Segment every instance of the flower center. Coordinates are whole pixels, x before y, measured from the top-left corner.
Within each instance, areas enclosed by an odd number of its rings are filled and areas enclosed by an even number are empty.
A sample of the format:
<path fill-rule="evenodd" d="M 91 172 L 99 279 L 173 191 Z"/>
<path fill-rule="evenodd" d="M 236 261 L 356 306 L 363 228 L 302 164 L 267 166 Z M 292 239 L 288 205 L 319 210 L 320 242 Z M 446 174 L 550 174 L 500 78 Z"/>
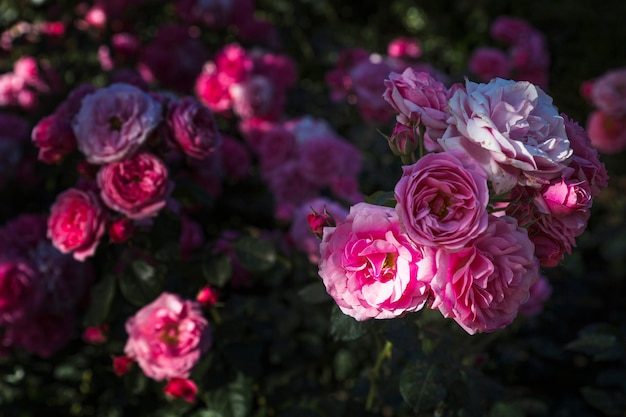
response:
<path fill-rule="evenodd" d="M 160 340 L 169 345 L 175 344 L 178 340 L 178 325 L 175 323 L 168 323 L 163 326 L 160 332 L 159 336 Z"/>
<path fill-rule="evenodd" d="M 436 198 L 429 202 L 429 206 L 430 212 L 439 218 L 439 220 L 443 220 L 447 216 L 448 212 L 448 208 L 451 202 L 450 196 L 438 193 Z"/>
<path fill-rule="evenodd" d="M 114 116 L 109 119 L 109 126 L 111 130 L 116 131 L 120 131 L 122 126 L 122 122 L 120 118 L 116 116 Z"/>

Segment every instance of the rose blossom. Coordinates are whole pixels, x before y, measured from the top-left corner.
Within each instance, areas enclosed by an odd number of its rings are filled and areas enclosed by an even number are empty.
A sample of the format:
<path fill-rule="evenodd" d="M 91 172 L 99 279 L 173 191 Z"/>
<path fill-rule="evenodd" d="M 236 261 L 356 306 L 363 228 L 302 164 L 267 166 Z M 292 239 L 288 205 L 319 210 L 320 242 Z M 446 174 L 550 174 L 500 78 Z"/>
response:
<path fill-rule="evenodd" d="M 558 217 L 565 216 L 575 211 L 590 209 L 592 203 L 592 199 L 588 184 L 574 179 L 567 179 L 561 178 L 552 182 L 542 187 L 535 199 L 535 205 L 537 205 L 541 212 Z"/>
<path fill-rule="evenodd" d="M 122 160 L 132 155 L 146 140 L 161 120 L 161 105 L 144 92 L 138 88 L 127 84 L 112 84 L 84 97 L 80 109 L 73 121 L 73 127 L 79 150 L 85 155 L 88 162 L 96 164 L 103 164 Z"/>
<path fill-rule="evenodd" d="M 626 68 L 619 68 L 608 71 L 593 82 L 591 90 L 591 98 L 594 105 L 601 111 L 614 118 L 622 118 L 626 116 Z"/>
<path fill-rule="evenodd" d="M 83 261 L 94 254 L 99 241 L 105 230 L 105 220 L 101 205 L 96 196 L 89 191 L 83 191 L 75 188 L 71 188 L 58 195 L 50 210 L 47 235 L 57 249 L 63 253 L 72 253 L 76 260 Z"/>
<path fill-rule="evenodd" d="M 214 152 L 220 146 L 222 139 L 213 114 L 210 109 L 192 97 L 186 96 L 179 100 L 169 104 L 166 118 L 167 124 L 174 139 L 185 153 L 197 159 L 202 159 Z"/>
<path fill-rule="evenodd" d="M 495 192 L 499 194 L 510 190 L 516 184 L 538 186 L 553 178 L 558 177 L 569 162 L 572 152 L 564 125 L 564 121 L 552 103 L 552 99 L 538 87 L 528 82 L 518 82 L 496 78 L 487 84 L 478 84 L 466 80 L 466 90 L 458 89 L 448 103 L 451 116 L 451 124 L 439 141 L 444 150 L 460 149 L 479 162 L 488 175 Z"/>
<path fill-rule="evenodd" d="M 31 263 L 23 259 L 12 256 L 0 259 L 0 324 L 4 324 L 16 322 L 35 313 L 42 301 L 44 292 L 41 283 L 42 277 L 38 273 Z"/>
<path fill-rule="evenodd" d="M 487 226 L 487 207 L 489 196 L 486 178 L 480 168 L 465 162 L 457 156 L 448 152 L 427 154 L 411 166 L 403 166 L 403 174 L 395 187 L 394 192 L 397 203 L 396 209 L 408 236 L 419 245 L 444 247 L 450 250 L 459 250 L 485 230 Z"/>
<path fill-rule="evenodd" d="M 163 389 L 163 392 L 167 395 L 173 398 L 181 398 L 190 403 L 194 402 L 198 390 L 196 384 L 192 381 L 188 379 L 182 378 L 171 378 Z"/>
<path fill-rule="evenodd" d="M 601 111 L 594 111 L 588 116 L 587 125 L 587 131 L 591 141 L 592 145 L 600 151 L 606 154 L 614 154 L 622 152 L 626 149 L 626 117 L 620 118 L 615 118 Z"/>
<path fill-rule="evenodd" d="M 488 228 L 472 245 L 453 253 L 441 249 L 437 251 L 436 258 L 437 271 L 431 282 L 434 298 L 431 308 L 440 310 L 444 317 L 452 318 L 465 330 L 471 334 L 478 332 L 489 332 L 508 326 L 517 315 L 520 305 L 528 299 L 529 289 L 538 277 L 538 264 L 534 255 L 534 246 L 528 237 L 526 230 L 518 226 L 516 220 L 507 216 L 498 217 L 490 216 Z"/>
<path fill-rule="evenodd" d="M 543 309 L 546 302 L 550 297 L 553 290 L 548 280 L 544 275 L 540 275 L 537 281 L 532 284 L 529 290 L 529 297 L 527 301 L 520 306 L 520 313 L 526 316 L 534 316 L 539 314 Z"/>
<path fill-rule="evenodd" d="M 32 140 L 35 146 L 39 148 L 38 159 L 43 162 L 48 164 L 59 163 L 64 157 L 72 152 L 76 149 L 76 141 L 71 122 L 65 118 L 54 113 L 38 121 L 32 131 Z"/>
<path fill-rule="evenodd" d="M 125 327 L 129 336 L 124 349 L 125 354 L 136 361 L 146 376 L 158 381 L 171 378 L 187 378 L 191 370 L 203 353 L 207 351 L 211 344 L 211 330 L 209 324 L 202 314 L 199 304 L 195 301 L 181 299 L 178 295 L 169 293 L 162 293 L 157 299 L 142 308 L 132 317 L 127 320 Z"/>
<path fill-rule="evenodd" d="M 406 68 L 402 74 L 392 72 L 384 83 L 386 89 L 383 94 L 383 98 L 389 103 L 398 114 L 396 118 L 399 123 L 410 125 L 415 122 L 425 126 L 430 136 L 434 139 L 439 137 L 447 127 L 446 121 L 448 117 L 446 110 L 447 104 L 447 89 L 442 83 L 426 72 L 418 72 L 411 68 Z"/>
<path fill-rule="evenodd" d="M 134 220 L 139 220 L 154 216 L 164 207 L 167 198 L 172 188 L 172 184 L 169 180 L 167 168 L 159 158 L 150 153 L 144 152 L 124 161 L 116 162 L 103 166 L 98 173 L 97 178 L 98 185 L 101 190 L 101 196 L 104 203 L 112 209 L 124 214 Z"/>
<path fill-rule="evenodd" d="M 329 294 L 336 302 L 343 313 L 361 321 L 373 318 L 380 319 L 393 318 L 421 309 L 425 304 L 429 294 L 429 289 L 426 283 L 432 278 L 433 271 L 429 256 L 424 255 L 423 249 L 415 245 L 402 233 L 396 212 L 390 208 L 361 203 L 352 206 L 346 219 L 335 227 L 328 227 L 324 229 L 323 239 L 320 245 L 321 259 L 319 265 L 319 274 Z"/>
<path fill-rule="evenodd" d="M 507 78 L 510 73 L 510 66 L 506 54 L 498 49 L 486 47 L 482 47 L 475 50 L 470 58 L 468 65 L 470 71 L 478 76 L 483 81 L 487 82 L 496 77 Z"/>

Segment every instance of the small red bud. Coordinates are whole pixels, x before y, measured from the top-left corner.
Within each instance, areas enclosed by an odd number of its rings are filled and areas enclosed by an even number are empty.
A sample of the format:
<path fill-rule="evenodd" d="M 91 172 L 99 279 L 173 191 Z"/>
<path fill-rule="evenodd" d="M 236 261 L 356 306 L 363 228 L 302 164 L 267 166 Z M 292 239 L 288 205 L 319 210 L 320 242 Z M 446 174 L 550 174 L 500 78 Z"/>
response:
<path fill-rule="evenodd" d="M 181 398 L 190 403 L 194 402 L 198 390 L 196 384 L 192 381 L 188 379 L 182 378 L 171 378 L 167 383 L 167 385 L 163 388 L 163 392 L 167 395 L 173 398 Z"/>

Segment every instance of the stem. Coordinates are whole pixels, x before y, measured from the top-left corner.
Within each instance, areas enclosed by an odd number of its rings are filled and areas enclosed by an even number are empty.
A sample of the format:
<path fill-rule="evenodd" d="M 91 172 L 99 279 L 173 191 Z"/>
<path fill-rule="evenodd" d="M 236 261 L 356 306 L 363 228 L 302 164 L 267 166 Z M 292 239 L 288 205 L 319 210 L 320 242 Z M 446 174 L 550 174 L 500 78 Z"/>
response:
<path fill-rule="evenodd" d="M 367 412 L 372 411 L 373 404 L 377 394 L 377 381 L 383 361 L 387 358 L 390 358 L 393 345 L 388 339 L 384 346 L 380 351 L 376 360 L 375 364 L 370 373 L 370 386 L 367 398 L 365 407 Z"/>
<path fill-rule="evenodd" d="M 419 131 L 419 158 L 423 157 L 425 153 L 424 140 L 425 128 L 421 125 L 418 127 Z"/>

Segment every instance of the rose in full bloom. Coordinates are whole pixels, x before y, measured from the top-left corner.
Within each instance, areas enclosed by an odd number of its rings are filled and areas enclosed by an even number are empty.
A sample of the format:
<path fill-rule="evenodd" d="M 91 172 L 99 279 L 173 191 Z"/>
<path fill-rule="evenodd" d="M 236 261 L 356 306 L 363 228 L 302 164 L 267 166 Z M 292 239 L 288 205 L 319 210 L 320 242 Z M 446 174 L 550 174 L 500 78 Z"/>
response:
<path fill-rule="evenodd" d="M 47 235 L 57 249 L 65 254 L 71 252 L 76 260 L 83 261 L 94 254 L 100 239 L 105 231 L 105 219 L 101 204 L 96 196 L 90 191 L 85 191 L 75 188 L 71 188 L 58 195 L 50 210 L 50 215 L 48 219 L 48 226 Z"/>
<path fill-rule="evenodd" d="M 172 187 L 165 164 L 156 156 L 147 152 L 142 152 L 129 159 L 105 165 L 98 171 L 97 182 L 100 188 L 102 199 L 107 206 L 135 220 L 139 220 L 155 216 L 165 205 Z"/>
<path fill-rule="evenodd" d="M 609 71 L 593 82 L 591 90 L 591 99 L 593 103 L 599 110 L 613 118 L 622 118 L 626 116 L 626 68 L 617 68 Z"/>
<path fill-rule="evenodd" d="M 587 131 L 594 147 L 606 154 L 614 154 L 622 152 L 626 149 L 626 117 L 618 118 L 613 117 L 601 111 L 594 111 L 588 116 L 587 123 Z"/>
<path fill-rule="evenodd" d="M 446 111 L 447 105 L 447 89 L 442 83 L 426 72 L 419 72 L 411 68 L 407 68 L 400 74 L 393 72 L 389 75 L 389 79 L 384 81 L 386 88 L 382 97 L 389 103 L 398 114 L 396 118 L 398 122 L 407 125 L 418 123 L 426 127 L 431 138 L 438 138 L 447 127 L 448 115 Z"/>
<path fill-rule="evenodd" d="M 436 273 L 430 284 L 434 293 L 433 309 L 439 309 L 444 317 L 452 318 L 465 330 L 471 334 L 478 332 L 491 332 L 509 325 L 517 315 L 521 304 L 528 299 L 529 289 L 538 277 L 538 264 L 534 254 L 534 246 L 528 237 L 526 230 L 518 226 L 517 221 L 509 216 L 498 217 L 490 216 L 487 230 L 469 246 L 457 252 L 438 250 L 436 256 Z"/>
<path fill-rule="evenodd" d="M 125 327 L 129 336 L 124 349 L 125 354 L 130 358 L 136 361 L 146 376 L 158 381 L 173 378 L 187 378 L 193 367 L 204 353 L 208 350 L 211 344 L 211 330 L 208 322 L 203 316 L 199 304 L 195 301 L 183 299 L 177 295 L 165 292 L 156 299 L 142 308 L 133 316 L 127 320 Z"/>
<path fill-rule="evenodd" d="M 468 65 L 470 71 L 479 77 L 482 81 L 487 82 L 494 78 L 508 78 L 510 73 L 510 66 L 506 54 L 499 49 L 486 47 L 482 47 L 475 50 L 470 58 Z"/>
<path fill-rule="evenodd" d="M 41 284 L 42 278 L 32 264 L 26 260 L 15 257 L 3 257 L 0 261 L 0 324 L 13 323 L 33 315 L 37 312 L 43 298 L 44 293 L 44 289 Z"/>
<path fill-rule="evenodd" d="M 321 257 L 319 264 L 319 272 L 328 293 L 336 302 L 343 313 L 361 321 L 373 318 L 382 319 L 398 317 L 410 312 L 420 310 L 425 304 L 429 294 L 428 282 L 434 273 L 430 256 L 426 256 L 423 248 L 416 245 L 403 233 L 395 209 L 363 203 L 358 203 L 352 206 L 346 219 L 335 227 L 326 227 L 320 247 Z"/>
<path fill-rule="evenodd" d="M 177 101 L 174 101 L 169 104 L 166 118 L 169 129 L 174 140 L 186 154 L 198 159 L 202 159 L 206 157 L 211 153 L 215 152 L 220 145 L 222 140 L 215 119 L 211 110 L 193 97 L 187 96 Z"/>
<path fill-rule="evenodd" d="M 161 121 L 161 105 L 147 94 L 138 88 L 128 84 L 117 83 L 101 89 L 84 97 L 80 108 L 73 121 L 73 129 L 76 137 L 78 148 L 85 156 L 88 162 L 96 164 L 103 164 L 121 160 L 127 158 L 137 151 Z"/>
<path fill-rule="evenodd" d="M 459 250 L 484 231 L 487 226 L 489 193 L 486 179 L 482 170 L 478 167 L 450 152 L 427 154 L 412 165 L 403 167 L 403 173 L 394 190 L 395 197 L 397 202 L 396 209 L 407 235 L 419 245 L 444 247 L 450 250 Z"/>
<path fill-rule="evenodd" d="M 528 82 L 518 82 L 496 78 L 487 84 L 478 84 L 467 81 L 465 90 L 459 89 L 452 96 L 449 102 L 449 110 L 452 117 L 451 124 L 439 141 L 444 150 L 460 149 L 478 162 L 488 174 L 495 192 L 499 194 L 508 191 L 517 184 L 532 186 L 539 186 L 551 179 L 560 176 L 562 171 L 568 164 L 572 155 L 572 150 L 565 130 L 563 118 L 552 104 L 552 99 L 538 87 Z"/>

